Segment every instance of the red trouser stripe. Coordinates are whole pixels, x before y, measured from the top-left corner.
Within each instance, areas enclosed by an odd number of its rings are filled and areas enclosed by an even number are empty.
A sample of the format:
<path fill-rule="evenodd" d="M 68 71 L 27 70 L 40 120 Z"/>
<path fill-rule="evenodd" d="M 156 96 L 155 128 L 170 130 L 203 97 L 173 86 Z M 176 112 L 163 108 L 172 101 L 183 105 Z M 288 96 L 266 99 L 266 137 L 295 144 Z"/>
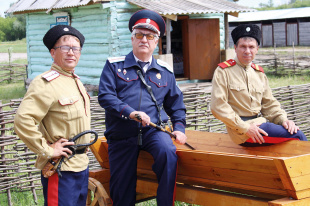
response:
<path fill-rule="evenodd" d="M 275 137 L 263 136 L 265 140 L 265 143 L 270 143 L 275 144 L 291 140 L 300 140 L 296 138 L 289 138 Z M 249 138 L 246 142 L 250 143 L 254 143 L 252 139 L 253 138 Z"/>
<path fill-rule="evenodd" d="M 48 182 L 47 197 L 48 206 L 58 206 L 58 186 L 59 178 L 57 173 L 55 173 L 55 174 L 48 178 Z"/>

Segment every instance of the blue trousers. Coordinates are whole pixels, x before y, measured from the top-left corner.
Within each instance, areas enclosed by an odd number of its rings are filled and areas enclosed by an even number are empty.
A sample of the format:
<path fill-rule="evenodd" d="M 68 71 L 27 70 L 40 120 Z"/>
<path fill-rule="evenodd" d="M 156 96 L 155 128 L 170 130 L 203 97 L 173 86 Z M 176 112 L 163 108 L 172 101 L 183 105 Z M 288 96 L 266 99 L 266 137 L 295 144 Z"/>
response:
<path fill-rule="evenodd" d="M 174 193 L 176 181 L 177 161 L 176 148 L 173 144 L 171 137 L 165 133 L 152 128 L 142 136 L 142 144 L 140 147 L 137 143 L 137 137 L 133 137 L 121 140 L 108 140 L 108 147 L 110 170 L 111 177 L 110 182 L 110 195 L 113 202 L 113 206 L 134 206 L 136 200 L 137 160 L 140 150 L 144 150 L 150 153 L 154 159 L 154 164 L 152 165 L 152 169 L 155 173 L 159 184 L 157 191 L 157 205 L 162 206 L 169 206 L 174 205 Z"/>
<path fill-rule="evenodd" d="M 43 188 L 44 202 L 44 206 L 85 206 L 86 204 L 88 188 L 88 182 L 89 172 L 88 167 L 86 170 L 79 172 L 62 171 L 62 177 L 60 178 L 57 173 L 46 179 L 41 173 L 41 181 Z"/>
<path fill-rule="evenodd" d="M 290 138 L 294 138 L 298 139 L 302 141 L 307 141 L 307 139 L 303 132 L 299 130 L 298 129 L 297 133 L 290 134 L 287 129 L 285 129 L 282 125 L 278 125 L 273 123 L 268 122 L 266 123 L 261 124 L 259 128 L 263 129 L 267 133 L 269 137 L 275 137 Z M 270 143 L 265 143 L 261 144 L 257 143 L 248 143 L 246 142 L 239 145 L 244 146 L 263 146 L 270 145 Z"/>

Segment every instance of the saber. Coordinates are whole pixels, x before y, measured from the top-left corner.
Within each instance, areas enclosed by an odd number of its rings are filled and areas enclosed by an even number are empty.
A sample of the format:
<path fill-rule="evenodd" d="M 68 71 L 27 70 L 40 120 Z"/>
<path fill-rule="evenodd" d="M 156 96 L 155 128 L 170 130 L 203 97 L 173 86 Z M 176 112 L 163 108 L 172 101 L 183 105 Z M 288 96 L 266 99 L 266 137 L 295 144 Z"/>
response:
<path fill-rule="evenodd" d="M 149 125 L 159 130 L 168 134 L 173 138 L 176 139 L 176 135 L 173 134 L 167 130 L 162 127 L 155 124 L 151 122 L 150 123 Z M 186 142 L 185 141 L 185 145 L 192 150 L 195 150 L 195 148 L 191 146 L 191 145 Z M 135 116 L 138 120 L 142 121 L 142 120 L 139 114 L 136 114 Z"/>

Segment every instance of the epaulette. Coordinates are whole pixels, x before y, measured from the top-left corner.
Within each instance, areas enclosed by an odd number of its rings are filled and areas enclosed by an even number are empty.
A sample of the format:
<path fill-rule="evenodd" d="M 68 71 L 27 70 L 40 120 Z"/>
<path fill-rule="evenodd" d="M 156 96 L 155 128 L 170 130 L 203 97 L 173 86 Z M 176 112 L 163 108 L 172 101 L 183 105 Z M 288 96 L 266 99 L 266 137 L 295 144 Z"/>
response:
<path fill-rule="evenodd" d="M 108 60 L 111 64 L 112 63 L 124 61 L 126 56 L 121 56 L 119 57 L 109 57 Z"/>
<path fill-rule="evenodd" d="M 251 65 L 252 68 L 263 73 L 264 73 L 264 71 L 262 67 L 253 63 Z"/>
<path fill-rule="evenodd" d="M 59 77 L 60 75 L 57 71 L 53 70 L 49 72 L 43 75 L 42 74 L 42 78 L 43 78 L 49 82 Z"/>
<path fill-rule="evenodd" d="M 232 59 L 230 59 L 226 61 L 218 64 L 218 66 L 219 66 L 224 69 L 225 68 L 230 67 L 236 65 L 236 61 Z"/>
<path fill-rule="evenodd" d="M 173 73 L 173 69 L 168 63 L 163 61 L 159 59 L 157 59 L 157 61 L 158 65 L 159 65 L 166 68 L 169 72 Z"/>

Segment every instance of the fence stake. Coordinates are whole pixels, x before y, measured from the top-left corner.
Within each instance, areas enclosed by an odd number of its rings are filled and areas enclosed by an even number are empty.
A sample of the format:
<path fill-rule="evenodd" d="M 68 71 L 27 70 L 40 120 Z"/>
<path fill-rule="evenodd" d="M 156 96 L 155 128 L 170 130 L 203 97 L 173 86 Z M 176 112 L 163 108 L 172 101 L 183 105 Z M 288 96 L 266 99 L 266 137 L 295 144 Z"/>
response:
<path fill-rule="evenodd" d="M 292 42 L 293 52 L 293 65 L 294 75 L 295 73 L 295 54 L 294 45 L 294 41 Z"/>
<path fill-rule="evenodd" d="M 5 165 L 5 153 L 4 155 L 5 151 L 5 147 L 4 149 L 5 146 L 1 146 L 1 154 L 2 152 L 1 157 L 2 162 L 1 164 Z M 9 188 L 7 190 L 8 205 L 10 206 L 12 205 L 11 202 L 11 192 Z M 4 122 L 4 116 L 0 116 L 0 120 L 1 128 L 2 129 L 6 128 L 5 127 L 5 125 L 1 123 Z M 0 137 L 4 137 L 5 135 L 5 130 L 1 130 L 0 135 Z M 0 100 L 0 113 L 1 113 L 3 109 L 2 106 L 2 100 Z M 6 173 L 7 171 L 8 170 L 4 170 L 3 173 Z M 3 175 L 6 176 L 8 175 Z"/>

